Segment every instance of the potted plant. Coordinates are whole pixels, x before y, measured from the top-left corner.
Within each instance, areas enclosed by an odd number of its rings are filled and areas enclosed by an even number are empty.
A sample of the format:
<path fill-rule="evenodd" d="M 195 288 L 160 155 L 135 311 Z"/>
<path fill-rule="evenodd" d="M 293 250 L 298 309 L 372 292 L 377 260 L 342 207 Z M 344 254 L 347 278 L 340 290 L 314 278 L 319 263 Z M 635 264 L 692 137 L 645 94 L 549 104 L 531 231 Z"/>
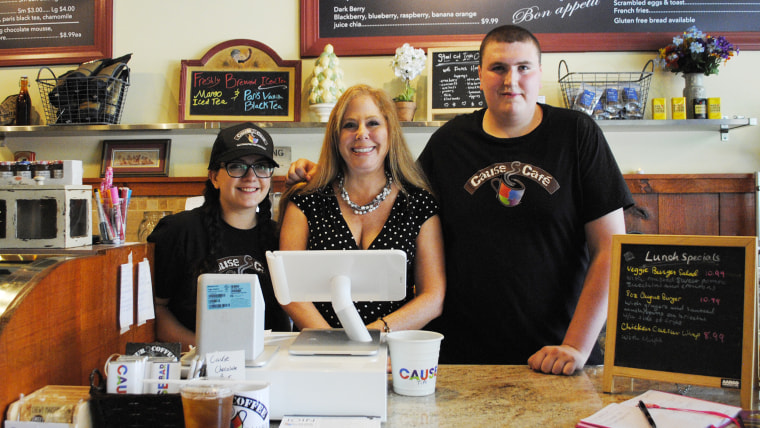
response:
<path fill-rule="evenodd" d="M 411 85 L 411 81 L 419 75 L 425 67 L 426 61 L 426 56 L 423 49 L 416 49 L 405 42 L 401 47 L 397 48 L 396 52 L 391 64 L 396 76 L 401 78 L 404 82 L 404 89 L 399 95 L 394 98 L 399 116 L 399 120 L 404 121 L 412 121 L 416 109 L 416 104 L 414 99 L 416 91 Z"/>
<path fill-rule="evenodd" d="M 718 74 L 720 65 L 725 63 L 738 53 L 739 49 L 730 43 L 722 36 L 712 36 L 699 31 L 696 26 L 692 26 L 679 36 L 675 36 L 672 43 L 660 49 L 656 62 L 664 69 L 677 74 L 681 73 L 685 80 L 685 87 L 683 93 L 687 103 L 687 116 L 693 118 L 693 99 L 705 98 L 705 89 L 703 85 L 703 77 Z"/>

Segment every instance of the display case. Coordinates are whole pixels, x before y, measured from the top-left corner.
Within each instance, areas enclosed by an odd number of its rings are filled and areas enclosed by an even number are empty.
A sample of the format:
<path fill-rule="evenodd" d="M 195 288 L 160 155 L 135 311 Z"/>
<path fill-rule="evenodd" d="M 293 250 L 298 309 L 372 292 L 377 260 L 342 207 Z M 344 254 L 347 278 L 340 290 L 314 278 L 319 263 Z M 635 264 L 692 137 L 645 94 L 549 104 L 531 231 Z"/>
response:
<path fill-rule="evenodd" d="M 151 342 L 155 340 L 154 321 L 132 326 L 122 332 L 119 326 L 120 284 L 120 265 L 131 264 L 133 277 L 137 279 L 137 264 L 146 258 L 153 267 L 153 244 L 135 243 L 134 244 L 89 246 L 72 249 L 0 249 L 0 356 L 0 377 L 2 384 L 0 391 L 0 409 L 4 415 L 9 404 L 19 399 L 19 394 L 28 394 L 46 385 L 89 385 L 89 373 L 96 368 L 102 368 L 109 355 L 124 351 L 127 342 Z M 132 287 L 133 301 L 137 302 L 137 287 Z"/>

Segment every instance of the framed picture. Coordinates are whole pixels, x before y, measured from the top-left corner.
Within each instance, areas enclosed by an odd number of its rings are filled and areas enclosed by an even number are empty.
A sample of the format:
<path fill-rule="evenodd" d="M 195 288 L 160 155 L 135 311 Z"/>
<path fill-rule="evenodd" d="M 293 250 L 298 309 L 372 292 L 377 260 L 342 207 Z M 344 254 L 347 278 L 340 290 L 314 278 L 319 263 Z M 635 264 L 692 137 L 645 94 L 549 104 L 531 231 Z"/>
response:
<path fill-rule="evenodd" d="M 171 139 L 151 139 L 149 140 L 103 140 L 103 155 L 100 176 L 105 176 L 106 167 L 112 167 L 114 177 L 143 176 L 168 176 Z"/>

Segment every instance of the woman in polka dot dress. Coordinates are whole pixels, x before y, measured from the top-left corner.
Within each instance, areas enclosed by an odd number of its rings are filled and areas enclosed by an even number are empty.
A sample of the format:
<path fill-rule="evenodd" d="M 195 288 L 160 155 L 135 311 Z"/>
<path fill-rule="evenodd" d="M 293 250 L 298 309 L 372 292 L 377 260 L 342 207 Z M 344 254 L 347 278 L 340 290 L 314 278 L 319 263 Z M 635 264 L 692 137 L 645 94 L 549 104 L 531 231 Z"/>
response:
<path fill-rule="evenodd" d="M 445 291 L 443 240 L 437 204 L 421 171 L 417 166 L 406 143 L 392 102 L 384 91 L 364 85 L 357 85 L 348 89 L 338 101 L 328 121 L 317 173 L 308 183 L 292 187 L 283 198 L 280 244 L 280 250 L 399 249 L 407 253 L 407 294 L 405 300 L 389 302 L 354 302 L 367 328 L 387 331 L 422 328 L 441 313 Z M 284 306 L 298 328 L 337 328 L 341 325 L 329 303 L 294 303 Z"/>

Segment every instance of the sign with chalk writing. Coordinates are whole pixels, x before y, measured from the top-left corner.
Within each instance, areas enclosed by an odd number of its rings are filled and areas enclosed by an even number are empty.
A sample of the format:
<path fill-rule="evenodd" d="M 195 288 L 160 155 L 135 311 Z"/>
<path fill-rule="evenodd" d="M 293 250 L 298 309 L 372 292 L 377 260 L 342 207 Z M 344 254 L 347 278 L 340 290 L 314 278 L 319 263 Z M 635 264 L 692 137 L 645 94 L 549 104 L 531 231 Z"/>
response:
<path fill-rule="evenodd" d="M 471 48 L 458 49 L 454 48 L 432 48 L 428 50 L 427 67 L 431 76 L 428 80 L 427 94 L 428 98 L 428 121 L 432 120 L 434 116 L 442 114 L 452 114 L 467 113 L 485 107 L 485 100 L 482 93 L 478 74 L 479 54 L 479 48 L 475 46 Z"/>
<path fill-rule="evenodd" d="M 111 57 L 112 48 L 112 0 L 71 0 L 39 1 L 20 0 L 0 2 L 0 66 L 7 66 L 80 63 L 94 59 Z"/>
<path fill-rule="evenodd" d="M 612 376 L 619 375 L 718 387 L 740 388 L 753 387 L 757 373 L 745 367 L 754 367 L 756 327 L 754 319 L 757 306 L 756 283 L 757 237 L 645 235 L 621 235 L 614 237 L 605 363 L 605 388 L 608 374 L 611 389 Z"/>
<path fill-rule="evenodd" d="M 486 33 L 497 26 L 509 24 L 522 26 L 536 34 L 545 52 L 562 52 L 655 50 L 669 43 L 674 37 L 693 25 L 708 33 L 723 35 L 743 50 L 760 49 L 757 15 L 760 11 L 760 1 L 745 1 L 728 5 L 723 2 L 702 2 L 683 0 L 642 0 L 620 1 L 581 0 L 436 0 L 393 1 L 358 0 L 301 0 L 301 57 L 318 56 L 326 43 L 334 44 L 337 55 L 391 55 L 397 47 L 407 42 L 418 48 L 443 47 L 466 43 L 479 43 Z"/>
<path fill-rule="evenodd" d="M 216 45 L 200 60 L 183 60 L 182 65 L 179 121 L 184 122 L 217 121 L 228 122 L 253 121 L 298 121 L 300 114 L 300 85 L 301 65 L 300 61 L 284 61 L 266 45 L 250 40 L 233 40 Z"/>

